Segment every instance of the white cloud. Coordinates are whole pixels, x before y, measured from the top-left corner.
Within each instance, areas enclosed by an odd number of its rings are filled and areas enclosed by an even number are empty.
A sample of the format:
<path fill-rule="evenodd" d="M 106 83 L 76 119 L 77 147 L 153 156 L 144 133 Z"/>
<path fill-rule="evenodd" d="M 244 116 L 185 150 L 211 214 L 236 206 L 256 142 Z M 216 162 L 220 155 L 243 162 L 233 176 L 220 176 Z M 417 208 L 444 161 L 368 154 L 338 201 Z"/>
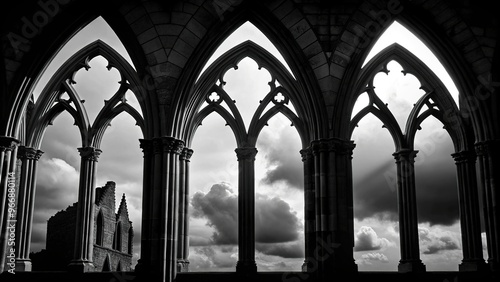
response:
<path fill-rule="evenodd" d="M 436 227 L 432 228 L 419 227 L 419 236 L 421 247 L 422 253 L 428 255 L 437 254 L 447 250 L 456 250 L 461 249 L 460 239 L 460 235 L 456 233 Z"/>
<path fill-rule="evenodd" d="M 190 253 L 189 257 L 190 265 L 190 271 L 234 271 L 237 261 L 237 247 L 233 246 L 205 246 L 201 247 L 190 247 Z"/>
<path fill-rule="evenodd" d="M 394 243 L 385 238 L 380 238 L 374 230 L 374 229 L 368 226 L 362 226 L 359 230 L 355 235 L 355 244 L 354 251 L 367 251 L 384 249 L 391 246 L 395 245 Z"/>
<path fill-rule="evenodd" d="M 362 255 L 360 259 L 356 260 L 356 263 L 359 264 L 364 264 L 371 265 L 375 262 L 377 262 L 388 263 L 389 261 L 388 257 L 381 253 L 375 252 L 373 253 L 367 253 Z"/>

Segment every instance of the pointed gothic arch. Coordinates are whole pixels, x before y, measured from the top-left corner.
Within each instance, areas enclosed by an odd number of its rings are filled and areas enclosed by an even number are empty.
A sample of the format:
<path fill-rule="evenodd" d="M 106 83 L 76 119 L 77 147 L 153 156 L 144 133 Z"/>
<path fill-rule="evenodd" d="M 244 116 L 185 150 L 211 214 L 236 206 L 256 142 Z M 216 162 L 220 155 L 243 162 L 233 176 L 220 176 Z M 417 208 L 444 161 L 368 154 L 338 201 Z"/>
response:
<path fill-rule="evenodd" d="M 105 224 L 102 210 L 99 210 L 97 217 L 96 226 L 97 226 L 96 233 L 95 244 L 101 246 L 103 246 L 104 232 L 104 230 Z"/>
<path fill-rule="evenodd" d="M 109 254 L 106 254 L 106 257 L 104 261 L 102 270 L 103 272 L 107 272 L 111 271 L 112 267 L 111 269 L 111 260 Z"/>
<path fill-rule="evenodd" d="M 101 40 L 97 40 L 81 49 L 63 64 L 47 84 L 36 103 L 28 125 L 27 146 L 38 147 L 46 127 L 62 110 L 67 110 L 75 118 L 75 124 L 79 127 L 82 140 L 82 147 L 92 146 L 98 149 L 103 135 L 108 125 L 114 117 L 125 111 L 132 116 L 140 127 L 144 136 L 148 135 L 148 129 L 145 121 L 148 116 L 146 101 L 146 96 L 135 71 L 125 59 L 108 45 Z M 83 68 L 89 69 L 88 63 L 97 56 L 103 56 L 108 62 L 107 69 L 116 68 L 121 76 L 120 86 L 111 99 L 107 100 L 93 124 L 89 122 L 82 100 L 70 85 L 74 83 L 73 78 L 76 72 Z M 140 103 L 145 119 L 132 107 L 125 103 L 120 103 L 127 90 L 132 90 Z M 66 92 L 71 99 L 65 100 L 60 97 Z"/>
<path fill-rule="evenodd" d="M 258 133 L 262 127 L 277 111 L 282 113 L 293 122 L 299 132 L 303 146 L 307 146 L 311 132 L 304 122 L 312 119 L 304 97 L 300 91 L 296 82 L 280 62 L 264 49 L 251 41 L 246 41 L 228 51 L 214 62 L 202 75 L 194 87 L 192 97 L 184 119 L 186 125 L 185 136 L 188 146 L 197 127 L 204 117 L 216 110 L 226 121 L 234 131 L 238 146 L 254 146 Z M 258 63 L 259 68 L 264 68 L 272 74 L 271 90 L 261 102 L 249 127 L 248 136 L 243 122 L 231 100 L 221 87 L 224 83 L 223 76 L 230 68 L 237 68 L 238 63 L 247 56 Z M 298 116 L 287 108 L 281 106 L 287 104 L 291 99 L 296 107 Z M 279 92 L 286 95 L 285 101 L 278 103 L 274 102 L 273 98 Z M 222 98 L 211 102 L 208 96 L 215 91 Z M 226 109 L 216 106 L 222 101 L 226 102 L 233 113 L 229 113 Z M 269 103 L 276 103 L 272 110 L 261 115 Z M 203 102 L 209 102 L 209 106 L 197 112 Z M 277 79 L 282 86 L 274 85 Z M 217 80 L 222 84 L 217 86 Z"/>
<path fill-rule="evenodd" d="M 470 131 L 462 119 L 457 106 L 452 97 L 442 83 L 427 66 L 411 53 L 399 44 L 396 43 L 387 47 L 371 59 L 360 72 L 358 80 L 348 105 L 348 108 L 352 110 L 358 96 L 366 91 L 369 95 L 370 99 L 370 103 L 351 119 L 349 127 L 349 136 L 351 135 L 357 123 L 365 115 L 370 112 L 377 116 L 385 125 L 393 137 L 395 144 L 395 150 L 397 151 L 403 148 L 412 148 L 415 133 L 418 128 L 420 123 L 429 115 L 433 115 L 443 123 L 454 143 L 456 151 L 466 150 L 472 146 L 471 141 L 467 133 Z M 373 79 L 375 74 L 381 72 L 388 73 L 387 64 L 393 60 L 399 63 L 403 68 L 403 74 L 411 74 L 417 77 L 421 84 L 420 88 L 426 92 L 414 106 L 407 121 L 404 131 L 399 126 L 387 107 L 376 95 L 374 91 Z M 426 105 L 431 106 L 421 114 L 421 109 Z"/>
<path fill-rule="evenodd" d="M 122 251 L 122 240 L 123 236 L 122 231 L 122 226 L 121 221 L 118 221 L 116 224 L 115 228 L 113 244 L 113 249 L 114 249 L 120 252 Z"/>
<path fill-rule="evenodd" d="M 415 191 L 415 176 L 414 163 L 417 152 L 414 147 L 415 135 L 420 126 L 431 115 L 441 122 L 452 140 L 456 153 L 452 155 L 457 164 L 458 187 L 461 223 L 465 226 L 462 230 L 463 254 L 463 262 L 459 268 L 481 268 L 484 264 L 479 246 L 480 237 L 478 201 L 476 185 L 471 183 L 475 177 L 475 173 L 465 168 L 471 165 L 472 160 L 465 156 L 474 146 L 469 134 L 472 130 L 462 118 L 456 104 L 446 88 L 428 67 L 411 53 L 397 43 L 387 47 L 371 59 L 360 72 L 348 109 L 352 110 L 358 96 L 366 92 L 369 96 L 369 104 L 352 117 L 349 127 L 349 137 L 361 119 L 370 112 L 379 118 L 391 134 L 395 145 L 394 157 L 397 165 L 397 175 L 401 256 L 401 260 L 398 268 L 400 272 L 425 271 L 425 265 L 420 261 Z M 404 75 L 411 74 L 415 76 L 421 84 L 420 88 L 425 92 L 414 105 L 407 119 L 404 131 L 400 127 L 394 116 L 384 102 L 377 96 L 373 81 L 376 74 L 382 72 L 388 74 L 387 63 L 394 61 L 400 64 Z"/>
<path fill-rule="evenodd" d="M 199 43 L 197 48 L 198 52 L 194 52 L 193 59 L 187 63 L 185 68 L 189 70 L 182 75 L 177 82 L 176 92 L 187 94 L 185 95 L 178 95 L 174 104 L 177 112 L 172 112 L 172 119 L 175 125 L 173 136 L 185 136 L 189 134 L 186 130 L 186 120 L 182 117 L 192 115 L 192 99 L 199 99 L 191 96 L 197 92 L 193 90 L 197 78 L 203 67 L 220 44 L 225 40 L 226 36 L 235 30 L 245 22 L 249 21 L 262 32 L 277 48 L 296 77 L 296 85 L 306 110 L 308 127 L 312 129 L 310 133 L 317 136 L 307 136 L 311 140 L 323 136 L 324 132 L 318 133 L 316 129 L 322 128 L 322 124 L 326 121 L 326 113 L 323 106 L 323 101 L 317 98 L 321 92 L 315 80 L 314 72 L 310 69 L 302 50 L 290 36 L 290 31 L 267 10 L 261 3 L 246 1 L 235 7 L 228 20 L 224 20 L 213 27 L 213 31 L 217 36 L 208 37 Z"/>

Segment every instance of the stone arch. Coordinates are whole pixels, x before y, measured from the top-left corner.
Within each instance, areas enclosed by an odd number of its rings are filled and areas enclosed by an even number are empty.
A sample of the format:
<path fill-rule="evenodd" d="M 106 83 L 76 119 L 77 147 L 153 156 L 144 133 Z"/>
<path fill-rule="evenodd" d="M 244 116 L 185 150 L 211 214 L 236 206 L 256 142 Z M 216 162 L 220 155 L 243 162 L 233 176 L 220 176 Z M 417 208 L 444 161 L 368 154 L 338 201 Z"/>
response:
<path fill-rule="evenodd" d="M 111 271 L 111 260 L 109 254 L 106 254 L 106 257 L 104 261 L 102 271 L 104 272 Z"/>
<path fill-rule="evenodd" d="M 223 41 L 227 35 L 248 20 L 262 31 L 280 51 L 297 78 L 300 89 L 305 99 L 309 99 L 308 104 L 314 117 L 310 122 L 314 132 L 320 135 L 327 134 L 323 124 L 325 119 L 324 100 L 316 98 L 321 91 L 308 61 L 308 53 L 303 50 L 306 46 L 297 43 L 297 38 L 309 32 L 308 37 L 319 45 L 313 31 L 306 20 L 300 21 L 294 25 L 290 22 L 285 25 L 282 21 L 286 21 L 282 15 L 279 19 L 275 14 L 280 5 L 272 4 L 267 7 L 263 7 L 256 3 L 245 2 L 245 4 L 235 8 L 234 12 L 228 15 L 224 15 L 224 20 L 214 26 L 207 32 L 207 36 L 201 40 L 184 69 L 189 69 L 189 71 L 183 71 L 181 76 L 177 81 L 177 86 L 174 92 L 178 94 L 173 103 L 174 107 L 171 116 L 173 126 L 172 131 L 175 136 L 182 135 L 182 128 L 186 126 L 181 118 L 186 108 L 186 98 L 192 90 L 194 83 L 201 69 L 211 56 L 213 52 Z M 296 9 L 290 2 L 291 8 Z M 295 11 L 300 14 L 299 10 Z"/>
<path fill-rule="evenodd" d="M 100 209 L 97 216 L 96 224 L 97 228 L 96 229 L 96 233 L 95 244 L 101 246 L 103 246 L 104 230 L 105 225 L 103 213 L 101 209 Z"/>
<path fill-rule="evenodd" d="M 185 116 L 186 120 L 184 123 L 186 125 L 184 138 L 186 139 L 188 147 L 197 127 L 204 118 L 213 111 L 217 111 L 226 121 L 231 127 L 235 135 L 238 146 L 255 146 L 258 133 L 262 127 L 277 111 L 267 116 L 263 116 L 264 119 L 252 121 L 249 128 L 248 137 L 245 127 L 240 119 L 233 119 L 230 113 L 226 113 L 224 109 L 219 109 L 210 107 L 204 108 L 199 114 L 197 111 L 200 106 L 206 99 L 205 95 L 213 88 L 213 84 L 229 69 L 237 66 L 237 63 L 244 58 L 249 57 L 255 60 L 259 66 L 268 70 L 273 75 L 273 81 L 277 79 L 285 86 L 278 89 L 284 89 L 290 96 L 297 106 L 299 117 L 281 107 L 275 108 L 289 118 L 292 123 L 296 126 L 302 141 L 302 146 L 307 146 L 310 141 L 311 133 L 307 130 L 313 125 L 307 125 L 302 122 L 301 118 L 305 121 L 312 120 L 311 113 L 311 109 L 307 107 L 307 103 L 298 91 L 296 81 L 291 78 L 284 66 L 265 50 L 261 47 L 250 41 L 246 41 L 232 49 L 218 59 L 208 68 L 195 87 L 190 101 L 186 103 L 189 107 L 186 112 Z M 271 100 L 274 95 L 270 95 L 263 100 L 257 111 L 263 111 L 265 107 Z M 220 93 L 226 100 L 230 99 L 224 93 Z M 232 108 L 234 115 L 237 110 Z"/>
<path fill-rule="evenodd" d="M 347 56 L 346 60 L 351 63 L 341 78 L 343 82 L 338 89 L 340 96 L 339 103 L 335 106 L 338 110 L 332 119 L 334 130 L 341 129 L 334 134 L 341 134 L 345 125 L 340 121 L 345 114 L 343 111 L 347 108 L 346 103 L 351 81 L 355 80 L 358 76 L 364 59 L 380 34 L 396 19 L 416 35 L 433 50 L 442 63 L 446 68 L 457 85 L 461 98 L 461 105 L 467 106 L 468 97 L 474 96 L 481 84 L 476 78 L 481 74 L 475 66 L 481 64 L 486 58 L 467 56 L 465 47 L 460 51 L 455 42 L 459 39 L 468 42 L 470 46 L 479 46 L 478 42 L 463 19 L 447 4 L 443 1 L 439 1 L 440 11 L 435 11 L 428 5 L 432 5 L 421 1 L 404 2 L 396 1 L 364 1 L 352 17 L 351 22 L 346 24 L 347 28 L 334 54 L 340 52 Z M 490 131 L 488 124 L 483 118 L 484 112 L 475 110 L 470 114 L 473 124 L 475 139 L 483 139 L 486 131 Z M 444 20 L 437 15 L 445 10 L 445 18 L 454 24 L 445 24 Z M 434 23 L 424 22 L 419 17 L 434 18 Z M 466 30 L 459 35 L 453 31 L 457 27 Z M 375 31 L 368 31 L 371 26 L 376 26 Z M 478 98 L 472 97 L 473 102 L 477 102 Z M 470 105 L 477 110 L 477 105 Z M 473 65 L 470 60 L 476 60 Z M 396 2 L 397 6 L 390 5 Z M 448 50 L 443 53 L 439 50 Z"/>
<path fill-rule="evenodd" d="M 386 66 L 390 61 L 395 60 L 402 66 L 405 74 L 409 73 L 415 75 L 421 84 L 421 88 L 426 92 L 414 106 L 411 112 L 406 125 L 406 129 L 402 131 L 385 106 L 381 101 L 372 100 L 370 104 L 377 104 L 377 108 L 372 106 L 366 108 L 356 115 L 350 123 L 347 135 L 351 136 L 353 130 L 359 120 L 370 111 L 381 120 L 390 132 L 395 142 L 395 150 L 398 151 L 403 148 L 413 148 L 413 142 L 414 136 L 421 122 L 430 115 L 434 116 L 443 123 L 453 141 L 456 152 L 469 149 L 473 146 L 472 141 L 468 134 L 469 131 L 459 114 L 459 110 L 453 99 L 444 85 L 424 63 L 403 47 L 396 43 L 384 49 L 371 60 L 366 65 L 361 71 L 358 81 L 353 88 L 355 92 L 353 93 L 347 106 L 350 110 L 345 117 L 350 119 L 350 114 L 358 96 L 365 90 L 373 87 L 372 82 L 370 79 L 376 72 L 387 72 Z M 427 100 L 432 98 L 439 109 L 428 110 L 419 116 L 420 111 L 425 104 Z"/>
<path fill-rule="evenodd" d="M 122 243 L 122 235 L 123 237 L 122 231 L 123 233 L 121 221 L 119 221 L 116 223 L 115 230 L 113 245 L 113 249 L 114 249 L 121 252 L 123 248 Z"/>
<path fill-rule="evenodd" d="M 147 121 L 149 110 L 148 112 L 147 96 L 141 87 L 140 82 L 133 68 L 115 51 L 104 42 L 98 40 L 81 49 L 76 53 L 67 61 L 61 67 L 51 79 L 42 92 L 31 117 L 28 123 L 28 134 L 26 144 L 35 147 L 39 147 L 46 127 L 61 111 L 66 110 L 75 118 L 75 124 L 79 127 L 82 139 L 82 146 L 88 146 L 92 145 L 98 148 L 103 135 L 109 123 L 114 117 L 123 112 L 128 112 L 141 128 L 143 135 L 147 136 L 149 127 L 146 122 L 136 110 L 127 104 L 118 104 L 121 98 L 127 90 L 132 90 L 138 99 L 144 115 Z M 82 102 L 78 96 L 72 89 L 71 85 L 74 74 L 82 68 L 89 68 L 88 63 L 93 57 L 102 56 L 108 61 L 108 68 L 114 67 L 119 70 L 121 77 L 120 88 L 117 92 L 106 104 L 97 117 L 95 122 L 92 126 L 88 119 Z M 66 101 L 58 96 L 61 92 L 67 92 L 71 101 Z M 76 107 L 74 108 L 68 104 L 73 103 Z M 58 102 L 55 107 L 51 106 L 56 102 Z"/>
<path fill-rule="evenodd" d="M 141 70 L 145 60 L 142 56 L 142 52 L 137 52 L 137 39 L 132 35 L 130 30 L 122 26 L 122 17 L 111 3 L 107 3 L 100 7 L 82 2 L 74 1 L 70 3 L 60 4 L 57 0 L 54 15 L 47 15 L 51 20 L 42 27 L 29 39 L 24 38 L 21 45 L 7 47 L 6 57 L 12 65 L 6 74 L 8 87 L 7 93 L 10 93 L 6 100 L 6 104 L 10 106 L 6 112 L 4 122 L 0 123 L 0 132 L 6 136 L 17 136 L 21 118 L 28 104 L 31 93 L 37 82 L 37 78 L 46 66 L 54 57 L 59 49 L 63 45 L 81 28 L 99 16 L 103 17 L 125 45 L 138 69 Z M 32 11 L 40 8 L 36 3 L 27 3 L 26 12 Z M 17 29 L 10 30 L 10 34 L 22 34 L 20 24 Z M 81 16 L 73 17 L 74 13 Z"/>

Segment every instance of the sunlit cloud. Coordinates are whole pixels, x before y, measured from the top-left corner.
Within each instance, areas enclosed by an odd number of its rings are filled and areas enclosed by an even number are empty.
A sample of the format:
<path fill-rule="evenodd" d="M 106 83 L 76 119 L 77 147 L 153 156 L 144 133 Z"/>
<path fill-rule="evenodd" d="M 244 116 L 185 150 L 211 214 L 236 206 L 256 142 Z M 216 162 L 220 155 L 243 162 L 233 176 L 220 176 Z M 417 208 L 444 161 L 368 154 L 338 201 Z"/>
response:
<path fill-rule="evenodd" d="M 422 249 L 423 254 L 431 255 L 432 254 L 437 254 L 447 250 L 454 250 L 461 249 L 460 239 L 460 235 L 456 233 L 447 230 L 443 230 L 437 227 L 430 229 L 423 227 L 419 227 L 419 236 L 420 242 Z"/>
<path fill-rule="evenodd" d="M 382 254 L 384 253 L 380 253 L 374 252 L 376 253 L 367 253 L 362 255 L 360 259 L 356 260 L 356 263 L 361 265 L 366 264 L 371 265 L 378 262 L 384 263 L 388 263 L 390 261 L 389 260 L 386 255 Z"/>
<path fill-rule="evenodd" d="M 396 245 L 394 243 L 385 238 L 380 238 L 377 234 L 371 227 L 367 226 L 362 226 L 359 230 L 355 235 L 355 244 L 354 251 L 367 251 L 380 250 L 389 247 Z"/>

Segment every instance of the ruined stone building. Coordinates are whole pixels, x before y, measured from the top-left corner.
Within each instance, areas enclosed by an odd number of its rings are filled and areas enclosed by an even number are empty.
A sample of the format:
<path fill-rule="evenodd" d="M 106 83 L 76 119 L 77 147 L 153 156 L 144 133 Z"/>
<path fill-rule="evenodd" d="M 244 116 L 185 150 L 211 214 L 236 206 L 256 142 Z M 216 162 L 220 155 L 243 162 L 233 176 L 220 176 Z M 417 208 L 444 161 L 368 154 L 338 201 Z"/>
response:
<path fill-rule="evenodd" d="M 35 281 L 34 275 L 51 275 L 51 282 L 72 275 L 87 281 L 94 267 L 113 270 L 93 277 L 118 278 L 105 276 L 129 268 L 130 227 L 124 207 L 120 206 L 116 217 L 113 206 L 103 207 L 112 193 L 109 186 L 94 190 L 102 148 L 101 143 L 111 122 L 121 114 L 130 115 L 142 133 L 137 149 L 143 156 L 142 217 L 140 259 L 127 275 L 138 281 L 204 281 L 221 279 L 267 281 L 332 281 L 340 275 L 349 276 L 349 281 L 421 279 L 416 281 L 448 281 L 470 277 L 483 281 L 497 279 L 500 271 L 500 148 L 500 31 L 497 0 L 244 0 L 39 0 L 2 1 L 0 8 L 0 228 L 0 281 Z M 255 161 L 259 133 L 276 114 L 285 115 L 300 137 L 301 151 L 296 153 L 303 168 L 304 214 L 304 265 L 302 272 L 263 274 L 256 266 L 255 221 Z M 190 166 L 193 138 L 200 124 L 211 114 L 219 115 L 233 134 L 236 145 L 225 145 L 234 153 L 238 178 L 238 259 L 231 274 L 189 274 L 189 229 Z M 378 274 L 359 271 L 354 256 L 353 174 L 352 157 L 357 149 L 351 134 L 366 115 L 373 115 L 391 137 L 391 163 L 394 173 L 400 251 L 397 272 Z M 79 175 L 78 204 L 60 215 L 76 213 L 74 244 L 66 255 L 71 257 L 70 267 L 61 274 L 33 273 L 29 256 L 39 160 L 42 153 L 41 146 L 47 127 L 62 113 L 70 115 L 78 131 Z M 460 261 L 455 271 L 431 273 L 422 262 L 419 235 L 414 161 L 420 155 L 414 139 L 428 117 L 439 121 L 452 141 L 450 160 L 457 170 L 455 187 L 460 216 Z M 250 125 L 246 126 L 240 115 L 242 107 L 224 89 L 224 75 L 246 57 L 270 73 L 269 90 L 256 105 Z M 132 62 L 101 40 L 82 46 L 57 69 L 35 100 L 33 92 L 41 75 L 64 44 L 86 25 L 101 16 L 117 34 Z M 74 73 L 89 66 L 89 60 L 102 56 L 108 63 L 107 68 L 119 73 L 120 80 L 112 97 L 101 102 L 95 120 L 89 120 L 85 102 L 75 89 Z M 402 125 L 394 116 L 394 106 L 385 102 L 373 83 L 376 75 L 389 72 L 387 65 L 392 61 L 400 63 L 403 74 L 415 77 L 423 94 L 410 105 Z M 452 78 L 459 94 L 454 98 L 433 71 L 408 49 L 395 42 L 366 60 L 371 49 L 387 28 L 395 22 L 402 24 L 430 49 Z M 204 68 L 215 51 L 233 31 L 249 21 L 269 39 L 286 61 L 287 67 L 263 47 L 250 40 L 233 47 Z M 9 264 L 8 178 L 15 172 L 19 182 L 16 192 L 15 262 Z M 124 97 L 131 94 L 140 105 L 136 110 Z M 367 102 L 355 113 L 356 102 L 363 95 Z M 483 255 L 482 232 L 488 245 Z M 13 264 L 17 275 L 8 275 Z"/>
<path fill-rule="evenodd" d="M 95 211 L 94 222 L 93 267 L 93 271 L 130 271 L 132 267 L 133 233 L 132 224 L 129 219 L 127 204 L 124 194 L 122 198 L 116 214 L 115 211 L 115 183 L 110 181 L 104 186 L 96 189 L 96 199 L 94 207 Z M 39 254 L 33 264 L 34 270 L 65 270 L 70 263 L 72 259 L 74 248 L 74 243 L 78 203 L 74 203 L 65 210 L 59 211 L 48 220 L 47 225 L 47 230 L 46 249 Z M 37 264 L 43 264 L 38 267 Z"/>

